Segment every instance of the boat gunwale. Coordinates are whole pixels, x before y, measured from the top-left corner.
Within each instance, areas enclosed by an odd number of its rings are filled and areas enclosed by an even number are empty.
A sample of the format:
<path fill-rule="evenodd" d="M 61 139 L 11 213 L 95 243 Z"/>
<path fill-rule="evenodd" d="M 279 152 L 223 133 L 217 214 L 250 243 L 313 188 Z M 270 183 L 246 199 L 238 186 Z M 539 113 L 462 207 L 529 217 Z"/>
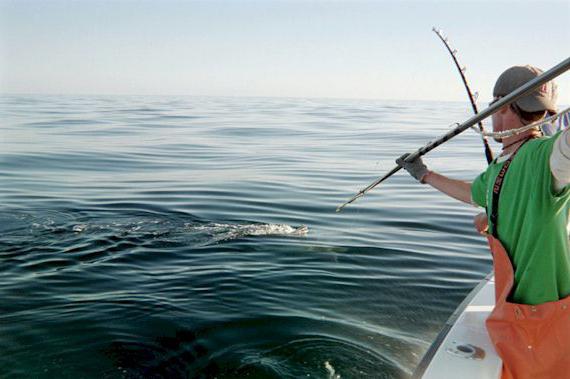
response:
<path fill-rule="evenodd" d="M 424 355 L 412 374 L 411 379 L 421 379 L 427 369 L 431 363 L 435 355 L 440 348 L 445 339 L 458 319 L 464 312 L 467 307 L 484 286 L 491 280 L 493 279 L 493 272 L 490 272 L 475 286 L 458 306 L 445 323 L 430 347 Z"/>

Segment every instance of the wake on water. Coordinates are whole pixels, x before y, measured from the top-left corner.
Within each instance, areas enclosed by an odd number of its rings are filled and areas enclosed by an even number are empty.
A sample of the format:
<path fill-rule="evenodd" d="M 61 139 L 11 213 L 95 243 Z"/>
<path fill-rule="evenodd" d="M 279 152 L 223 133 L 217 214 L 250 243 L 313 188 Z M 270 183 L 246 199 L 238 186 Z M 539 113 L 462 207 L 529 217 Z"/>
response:
<path fill-rule="evenodd" d="M 286 224 L 238 224 L 210 223 L 203 225 L 197 225 L 194 223 L 185 223 L 182 229 L 177 229 L 174 225 L 169 228 L 157 227 L 150 231 L 144 224 L 149 225 L 141 221 L 139 222 L 122 224 L 116 223 L 106 226 L 111 226 L 120 230 L 125 234 L 131 234 L 145 231 L 155 236 L 167 234 L 183 233 L 205 237 L 205 241 L 201 237 L 202 243 L 211 244 L 250 237 L 303 237 L 307 235 L 308 231 L 308 227 L 304 225 L 298 227 L 294 227 Z M 90 229 L 92 230 L 96 229 L 101 230 L 105 225 L 76 224 L 72 226 L 71 230 L 76 233 L 81 233 Z"/>
<path fill-rule="evenodd" d="M 275 223 L 234 222 L 230 223 L 216 222 L 209 222 L 195 218 L 191 222 L 187 221 L 191 216 L 180 216 L 140 215 L 136 217 L 111 216 L 99 214 L 81 215 L 65 212 L 47 212 L 29 213 L 16 212 L 5 214 L 0 218 L 11 232 L 24 236 L 51 236 L 58 239 L 73 238 L 81 236 L 95 238 L 99 236 L 104 237 L 112 236 L 117 239 L 126 238 L 134 238 L 141 241 L 159 238 L 174 242 L 181 242 L 196 246 L 205 246 L 250 237 L 305 237 L 308 233 L 308 226 L 302 225 L 297 227 L 285 224 Z"/>

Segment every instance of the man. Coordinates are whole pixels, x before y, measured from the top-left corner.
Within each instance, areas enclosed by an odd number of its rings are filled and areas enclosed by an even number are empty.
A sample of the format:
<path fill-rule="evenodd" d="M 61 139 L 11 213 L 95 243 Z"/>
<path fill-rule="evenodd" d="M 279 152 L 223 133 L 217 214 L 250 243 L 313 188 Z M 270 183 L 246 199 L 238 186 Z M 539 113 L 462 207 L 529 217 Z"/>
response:
<path fill-rule="evenodd" d="M 570 194 L 570 135 L 568 129 L 549 138 L 542 137 L 539 130 L 533 129 L 496 140 L 502 144 L 502 152 L 473 183 L 455 180 L 428 170 L 420 158 L 406 163 L 403 156 L 396 161 L 415 178 L 458 200 L 486 208 L 487 213 L 476 216 L 475 225 L 480 232 L 487 233 L 494 260 L 497 305 L 487 321 L 487 328 L 497 351 L 503 360 L 503 378 L 570 378 L 570 251 L 567 230 Z M 492 116 L 493 132 L 506 132 L 524 127 L 556 111 L 556 86 L 551 81 L 534 92 L 499 110 Z M 531 66 L 516 66 L 508 69 L 498 78 L 493 91 L 495 102 L 543 72 Z"/>

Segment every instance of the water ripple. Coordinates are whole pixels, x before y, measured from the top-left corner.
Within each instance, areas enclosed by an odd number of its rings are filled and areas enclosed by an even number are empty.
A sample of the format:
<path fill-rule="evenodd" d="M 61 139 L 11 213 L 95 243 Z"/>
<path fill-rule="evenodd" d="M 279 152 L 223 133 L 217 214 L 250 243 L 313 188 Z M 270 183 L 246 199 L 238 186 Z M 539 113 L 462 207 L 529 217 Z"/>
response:
<path fill-rule="evenodd" d="M 452 310 L 490 269 L 490 258 L 483 239 L 473 230 L 471 218 L 478 210 L 461 206 L 400 173 L 340 214 L 334 208 L 394 165 L 394 158 L 449 130 L 449 125 L 470 116 L 465 104 L 452 103 L 351 100 L 120 96 L 1 96 L 0 111 L 3 119 L 0 142 L 0 323 L 0 377 L 99 377 L 116 378 L 169 377 L 212 378 L 258 377 L 269 378 L 407 378 Z M 467 181 L 486 165 L 477 135 L 465 133 L 426 157 L 430 167 Z"/>

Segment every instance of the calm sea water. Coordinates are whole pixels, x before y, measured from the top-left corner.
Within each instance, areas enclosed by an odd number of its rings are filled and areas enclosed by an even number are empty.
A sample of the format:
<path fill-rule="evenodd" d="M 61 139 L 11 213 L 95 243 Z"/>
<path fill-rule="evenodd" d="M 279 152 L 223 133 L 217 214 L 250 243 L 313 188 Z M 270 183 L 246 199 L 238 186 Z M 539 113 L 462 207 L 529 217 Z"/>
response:
<path fill-rule="evenodd" d="M 492 268 L 484 239 L 477 235 L 471 224 L 476 209 L 457 203 L 414 181 L 406 174 L 399 174 L 338 215 L 334 208 L 393 166 L 393 159 L 446 132 L 452 123 L 471 117 L 466 103 L 248 98 L 4 96 L 0 101 L 0 378 L 71 378 L 405 378 L 410 375 L 448 317 L 463 298 Z M 427 157 L 430 167 L 460 179 L 472 179 L 485 165 L 480 139 L 468 131 Z"/>

